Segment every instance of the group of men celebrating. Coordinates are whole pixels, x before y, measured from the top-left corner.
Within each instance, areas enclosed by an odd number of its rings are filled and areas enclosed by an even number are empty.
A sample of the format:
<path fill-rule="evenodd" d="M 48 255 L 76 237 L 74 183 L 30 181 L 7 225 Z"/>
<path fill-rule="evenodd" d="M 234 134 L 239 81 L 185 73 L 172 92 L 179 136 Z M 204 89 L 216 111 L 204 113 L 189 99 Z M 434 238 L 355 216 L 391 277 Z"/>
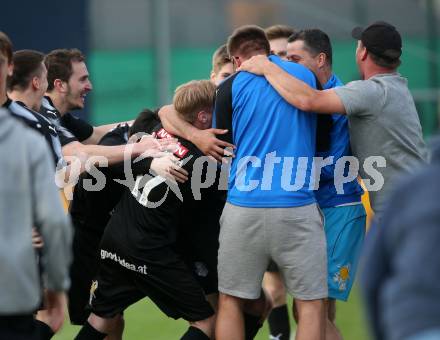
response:
<path fill-rule="evenodd" d="M 267 316 L 272 339 L 290 339 L 286 292 L 294 297 L 293 314 L 297 322 L 296 339 L 343 339 L 335 324 L 335 300 L 347 301 L 354 279 L 365 233 L 366 213 L 361 201 L 362 189 L 349 161 L 337 161 L 358 157 L 361 178 L 369 178 L 363 166 L 369 156 L 382 156 L 387 164 L 375 163 L 383 168 L 384 186 L 371 194 L 371 203 L 379 219 L 392 178 L 426 160 L 425 149 L 417 113 L 404 79 L 395 71 L 400 63 L 402 40 L 394 26 L 378 21 L 364 29 L 357 28 L 352 33 L 357 42 L 356 59 L 362 79 L 344 86 L 332 71 L 332 48 L 328 35 L 318 29 L 295 30 L 284 26 L 274 26 L 264 30 L 255 25 L 237 28 L 214 54 L 210 80 L 191 81 L 176 88 L 172 104 L 155 111 L 143 110 L 134 121 L 94 127 L 72 115 L 69 111 L 83 108 L 86 95 L 92 88 L 84 57 L 79 50 L 55 50 L 45 56 L 35 51 L 23 50 L 12 53 L 11 43 L 4 34 L 0 34 L 1 100 L 6 111 L 0 113 L 22 121 L 46 140 L 54 162 L 39 177 L 54 177 L 56 165 L 71 176 L 75 160 L 81 163 L 81 172 L 69 209 L 74 228 L 72 266 L 68 255 L 57 256 L 53 237 L 47 227 L 55 224 L 47 212 L 29 225 L 29 236 L 34 226 L 33 245 L 41 257 L 42 269 L 51 280 L 44 280 L 45 304 L 37 314 L 33 314 L 39 307 L 38 299 L 31 300 L 17 311 L 10 300 L 9 307 L 0 311 L 1 320 L 8 316 L 8 326 L 2 321 L 0 332 L 21 333 L 23 338 L 49 338 L 62 324 L 63 291 L 68 290 L 69 315 L 72 323 L 83 325 L 75 339 L 120 339 L 124 328 L 123 313 L 128 306 L 147 296 L 168 316 L 187 320 L 190 326 L 181 339 L 253 339 Z M 64 250 L 70 246 L 69 222 L 63 221 Z M 29 326 L 24 330 L 17 326 L 25 316 Z M 33 278 L 33 293 L 41 282 Z M 31 279 L 16 273 L 17 281 Z"/>

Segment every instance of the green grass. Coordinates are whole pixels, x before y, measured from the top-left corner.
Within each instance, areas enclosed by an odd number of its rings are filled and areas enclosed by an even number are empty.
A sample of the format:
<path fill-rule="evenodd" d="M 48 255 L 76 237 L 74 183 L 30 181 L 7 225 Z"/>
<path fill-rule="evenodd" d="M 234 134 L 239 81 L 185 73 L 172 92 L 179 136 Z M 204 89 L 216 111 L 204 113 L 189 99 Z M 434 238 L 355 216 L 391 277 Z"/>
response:
<path fill-rule="evenodd" d="M 357 287 L 355 286 L 353 289 L 347 302 L 338 302 L 336 307 L 337 309 L 336 319 L 336 323 L 342 334 L 345 340 L 370 340 L 370 338 L 367 325 L 363 311 L 363 306 L 359 294 Z"/>
<path fill-rule="evenodd" d="M 125 313 L 126 326 L 123 339 L 130 340 L 152 339 L 157 340 L 168 340 L 179 339 L 187 328 L 186 322 L 181 320 L 176 321 L 163 315 L 153 303 L 147 299 L 145 299 L 127 309 Z M 369 340 L 366 324 L 364 321 L 361 304 L 358 291 L 355 286 L 352 292 L 349 301 L 345 303 L 341 302 L 337 304 L 337 324 L 343 335 L 345 340 Z M 67 320 L 62 330 L 52 339 L 57 340 L 72 340 L 77 333 L 80 327 L 70 325 Z M 268 340 L 268 331 L 266 323 L 255 339 L 259 340 Z M 292 328 L 295 327 L 292 320 Z"/>

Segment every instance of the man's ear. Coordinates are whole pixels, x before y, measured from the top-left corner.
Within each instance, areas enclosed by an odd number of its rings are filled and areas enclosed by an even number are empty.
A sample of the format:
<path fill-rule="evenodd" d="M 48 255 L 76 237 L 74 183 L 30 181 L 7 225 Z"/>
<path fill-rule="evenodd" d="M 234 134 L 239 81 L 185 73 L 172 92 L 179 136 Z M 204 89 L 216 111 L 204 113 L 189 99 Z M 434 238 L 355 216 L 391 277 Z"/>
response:
<path fill-rule="evenodd" d="M 7 71 L 7 76 L 10 77 L 14 74 L 13 73 L 14 66 L 13 62 L 12 62 L 8 64 Z"/>
<path fill-rule="evenodd" d="M 200 111 L 199 113 L 198 111 L 197 118 L 201 123 L 206 124 L 208 121 L 208 113 L 205 111 Z"/>
<path fill-rule="evenodd" d="M 210 79 L 213 83 L 214 82 L 216 75 L 214 71 L 211 71 L 210 75 Z"/>
<path fill-rule="evenodd" d="M 54 88 L 59 92 L 63 93 L 67 91 L 67 82 L 65 82 L 60 79 L 55 79 L 54 82 Z"/>
<path fill-rule="evenodd" d="M 33 88 L 38 90 L 40 87 L 40 82 L 39 78 L 34 76 L 31 81 L 31 84 Z"/>
<path fill-rule="evenodd" d="M 317 57 L 318 57 L 318 67 L 320 68 L 324 67 L 327 61 L 327 57 L 326 57 L 325 53 L 319 53 Z"/>
<path fill-rule="evenodd" d="M 241 66 L 242 62 L 241 58 L 238 56 L 233 56 L 232 59 L 234 62 L 234 64 L 236 67 L 237 68 Z"/>
<path fill-rule="evenodd" d="M 230 59 L 232 63 L 233 68 L 233 72 L 235 73 L 237 69 L 238 68 L 239 68 L 242 63 L 241 59 L 239 58 L 241 57 L 235 56 L 231 56 Z"/>
<path fill-rule="evenodd" d="M 367 51 L 366 47 L 362 47 L 361 53 L 360 57 L 363 62 L 367 57 L 368 55 L 368 49 Z"/>

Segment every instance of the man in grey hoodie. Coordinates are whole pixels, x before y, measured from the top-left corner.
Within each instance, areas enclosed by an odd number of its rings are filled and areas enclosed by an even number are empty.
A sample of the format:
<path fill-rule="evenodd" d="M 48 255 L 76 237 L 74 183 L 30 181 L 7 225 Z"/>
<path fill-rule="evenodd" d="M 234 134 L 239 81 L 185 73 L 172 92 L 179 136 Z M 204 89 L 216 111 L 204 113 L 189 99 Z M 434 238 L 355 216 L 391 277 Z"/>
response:
<path fill-rule="evenodd" d="M 367 311 L 374 338 L 378 340 L 419 340 L 440 339 L 440 292 L 439 288 L 440 248 L 440 203 L 438 196 L 440 189 L 440 138 L 433 144 L 432 163 L 403 180 L 390 197 L 389 203 L 380 221 L 371 227 L 366 239 L 361 280 Z"/>
<path fill-rule="evenodd" d="M 2 290 L 0 297 L 0 339 L 36 339 L 39 335 L 39 329 L 33 315 L 41 303 L 41 287 L 36 254 L 32 244 L 32 227 L 35 226 L 44 238 L 44 250 L 41 259 L 44 269 L 44 285 L 47 289 L 44 294 L 47 308 L 55 317 L 56 326 L 60 327 L 64 319 L 64 309 L 65 291 L 69 286 L 68 268 L 70 261 L 71 228 L 68 219 L 63 210 L 59 194 L 54 183 L 53 166 L 47 144 L 39 134 L 26 127 L 6 110 L 0 108 L 0 167 L 2 171 L 2 180 L 0 184 L 0 238 L 2 242 L 0 249 L 0 286 Z M 12 69 L 11 56 L 11 44 L 6 35 L 0 32 L 0 106 L 6 102 L 6 77 L 11 74 Z"/>

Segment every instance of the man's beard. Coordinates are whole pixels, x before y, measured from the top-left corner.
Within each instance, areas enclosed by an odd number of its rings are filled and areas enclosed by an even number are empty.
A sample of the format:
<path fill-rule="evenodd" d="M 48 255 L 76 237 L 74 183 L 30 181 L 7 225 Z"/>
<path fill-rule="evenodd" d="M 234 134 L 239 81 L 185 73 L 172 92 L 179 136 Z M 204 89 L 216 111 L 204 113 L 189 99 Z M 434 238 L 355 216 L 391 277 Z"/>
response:
<path fill-rule="evenodd" d="M 68 111 L 74 110 L 78 110 L 83 108 L 83 105 L 79 106 L 81 105 L 76 104 L 76 103 L 73 99 L 71 95 L 70 94 L 67 96 L 68 104 Z M 80 101 L 81 99 L 81 97 L 77 97 L 79 98 Z"/>

